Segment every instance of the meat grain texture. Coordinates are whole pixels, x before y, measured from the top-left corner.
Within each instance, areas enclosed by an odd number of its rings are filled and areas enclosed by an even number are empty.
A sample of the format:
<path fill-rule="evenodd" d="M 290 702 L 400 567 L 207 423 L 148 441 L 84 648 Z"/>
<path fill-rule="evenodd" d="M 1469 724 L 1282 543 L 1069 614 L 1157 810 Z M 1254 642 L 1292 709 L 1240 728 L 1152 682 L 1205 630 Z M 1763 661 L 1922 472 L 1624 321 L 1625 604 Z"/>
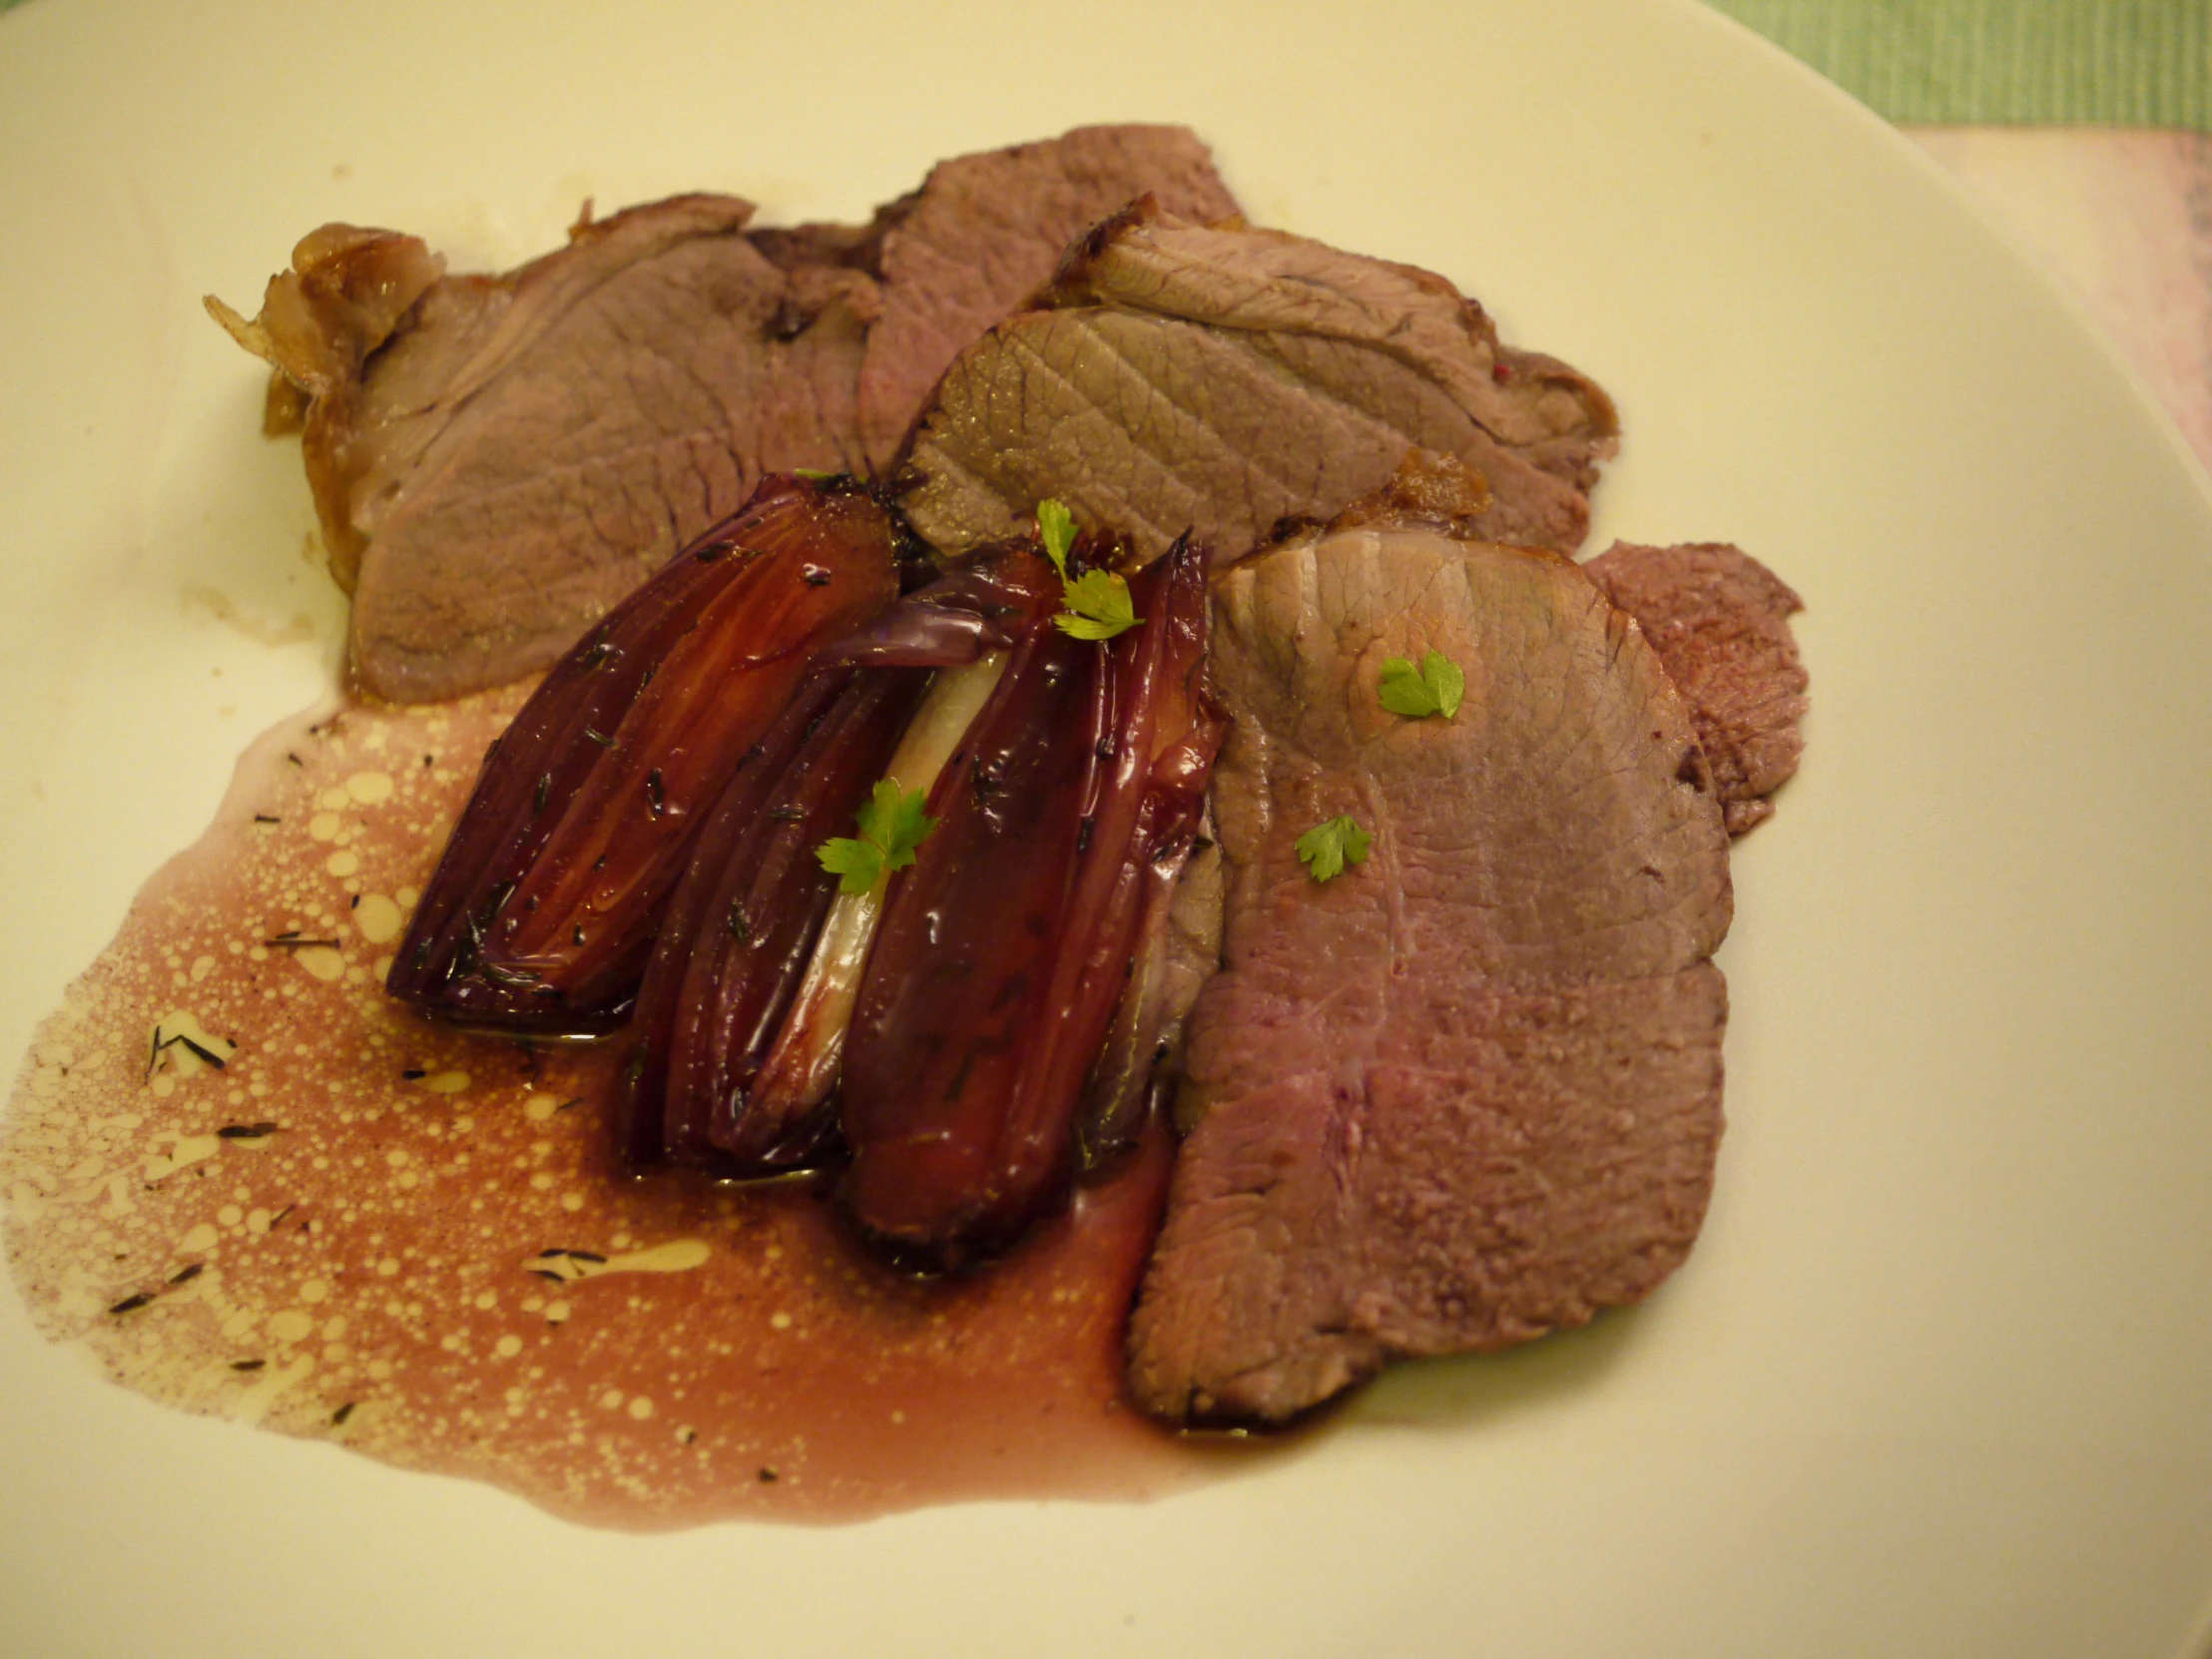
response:
<path fill-rule="evenodd" d="M 953 363 L 921 419 L 900 480 L 904 508 L 922 538 L 951 556 L 1021 531 L 1042 496 L 1063 500 L 1085 526 L 1130 534 L 1141 559 L 1156 557 L 1185 530 L 1231 560 L 1263 541 L 1283 518 L 1325 519 L 1386 483 L 1410 448 L 1450 456 L 1483 474 L 1492 496 L 1477 525 L 1490 538 L 1571 552 L 1582 543 L 1599 462 L 1614 451 L 1618 418 L 1602 388 L 1555 358 L 1503 346 L 1487 313 L 1438 276 L 1278 232 L 1187 223 L 1159 202 L 1142 202 L 1100 226 L 1074 248 L 1037 303 L 1000 323 Z"/>
<path fill-rule="evenodd" d="M 1216 774 L 1215 817 L 1228 880 L 1222 969 L 1202 990 L 1190 1024 L 1183 1116 L 1192 1123 L 1129 1336 L 1130 1387 L 1144 1408 L 1176 1419 L 1282 1422 L 1402 1357 L 1507 1347 L 1644 1297 L 1685 1258 L 1705 1214 L 1719 1139 L 1726 987 L 1711 958 L 1731 919 L 1727 830 L 1689 710 L 1638 627 L 1566 559 L 1386 518 L 1296 538 L 1219 579 L 1213 673 L 1234 725 Z M 1466 673 L 1466 700 L 1452 719 L 1403 720 L 1377 701 L 1382 661 L 1433 649 L 1449 654 Z M 1369 860 L 1326 884 L 1313 882 L 1294 851 L 1301 832 L 1349 813 L 1375 835 Z"/>
<path fill-rule="evenodd" d="M 228 328 L 310 396 L 303 452 L 334 574 L 353 592 L 350 667 L 361 689 L 394 702 L 439 701 L 542 669 L 668 556 L 741 505 L 766 471 L 880 469 L 952 356 L 1048 276 L 1069 241 L 1146 190 L 1201 220 L 1236 213 L 1202 143 L 1181 127 L 1080 128 L 1058 139 L 940 163 L 918 191 L 881 209 L 869 225 L 753 230 L 751 203 L 717 194 L 676 197 L 576 227 L 568 246 L 501 276 L 449 276 L 417 239 L 329 226 L 303 241 L 252 323 L 210 301 Z"/>

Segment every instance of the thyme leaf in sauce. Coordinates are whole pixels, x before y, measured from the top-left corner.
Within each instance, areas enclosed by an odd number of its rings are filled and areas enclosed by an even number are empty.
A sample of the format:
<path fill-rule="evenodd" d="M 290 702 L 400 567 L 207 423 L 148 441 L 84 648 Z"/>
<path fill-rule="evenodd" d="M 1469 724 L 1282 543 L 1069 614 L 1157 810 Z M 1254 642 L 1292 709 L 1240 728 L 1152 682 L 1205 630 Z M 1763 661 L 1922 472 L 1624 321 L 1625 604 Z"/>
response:
<path fill-rule="evenodd" d="M 161 1025 L 156 1025 L 145 1078 L 150 1080 L 160 1063 L 161 1055 L 172 1047 L 181 1046 L 203 1063 L 217 1070 L 227 1069 L 227 1060 L 183 1033 L 165 1036 Z"/>

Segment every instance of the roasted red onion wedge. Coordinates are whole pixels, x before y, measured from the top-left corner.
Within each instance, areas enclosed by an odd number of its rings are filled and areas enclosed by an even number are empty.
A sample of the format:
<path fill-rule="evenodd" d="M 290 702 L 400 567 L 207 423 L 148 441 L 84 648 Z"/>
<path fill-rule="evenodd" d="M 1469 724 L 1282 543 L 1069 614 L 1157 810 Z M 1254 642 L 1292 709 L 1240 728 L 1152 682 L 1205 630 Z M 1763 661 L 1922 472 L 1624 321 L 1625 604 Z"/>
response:
<path fill-rule="evenodd" d="M 1014 635 L 1058 590 L 1031 551 L 1016 545 L 902 599 L 863 634 L 830 649 L 833 661 L 928 661 L 937 671 L 886 769 L 884 781 L 902 796 L 931 793 L 945 767 L 954 760 L 1004 671 Z M 821 930 L 808 970 L 754 1085 L 755 1109 L 794 1118 L 824 1105 L 837 1084 L 846 1036 L 888 884 L 888 870 L 861 891 L 839 891 Z M 978 652 L 970 661 L 956 645 Z"/>
<path fill-rule="evenodd" d="M 927 809 L 939 822 L 913 869 L 891 888 L 845 1049 L 840 1122 L 853 1159 L 837 1195 L 862 1228 L 891 1245 L 947 1267 L 1007 1243 L 1063 1198 L 1073 1174 L 1076 1113 L 1084 1083 L 1123 991 L 1144 905 L 1146 867 L 1156 851 L 1188 840 L 1220 730 L 1201 688 L 1206 620 L 1205 555 L 1181 545 L 1131 585 L 1142 625 L 1101 646 L 1073 640 L 1042 613 L 1029 625 L 957 762 L 939 779 Z"/>
<path fill-rule="evenodd" d="M 850 832 L 858 807 L 886 774 L 905 792 L 927 788 L 938 767 L 912 784 L 899 781 L 917 743 L 915 711 L 941 704 L 948 685 L 978 669 L 1011 638 L 1006 621 L 1035 608 L 1044 590 L 1010 586 L 988 568 L 960 572 L 901 599 L 859 631 L 824 648 L 793 703 L 741 767 L 692 851 L 691 864 L 671 899 L 637 1003 L 634 1056 L 622 1079 L 618 1142 L 634 1167 L 666 1162 L 739 1178 L 780 1175 L 813 1162 L 834 1120 L 828 1103 L 840 1031 L 830 1035 L 830 1073 L 819 1085 L 764 1063 L 783 1046 L 803 982 L 813 984 L 827 918 L 858 899 L 880 899 L 880 881 L 863 894 L 844 894 L 816 854 L 826 839 Z M 965 734 L 965 717 L 934 743 L 940 758 Z"/>
<path fill-rule="evenodd" d="M 1113 641 L 1117 747 L 1093 809 L 1093 849 L 1071 901 L 1070 940 L 1089 939 L 1087 951 L 1064 953 L 1051 1003 L 1059 1044 L 1040 1088 L 1056 1096 L 1088 1071 L 1092 1079 L 1077 1124 L 1079 1163 L 1094 1168 L 1135 1143 L 1143 1124 L 1157 1043 L 1167 1014 L 1160 983 L 1166 967 L 1167 924 L 1175 886 L 1198 834 L 1212 766 L 1226 732 L 1226 721 L 1207 695 L 1204 681 L 1208 615 L 1207 554 L 1184 538 L 1138 579 L 1136 599 L 1146 626 Z"/>
<path fill-rule="evenodd" d="M 810 686 L 767 742 L 761 764 L 733 781 L 670 907 L 640 996 L 636 1027 L 646 1052 L 629 1134 L 635 1161 L 656 1088 L 661 1096 L 658 1157 L 734 1176 L 766 1176 L 806 1165 L 832 1124 L 822 1107 L 753 1095 L 756 1076 L 805 971 L 838 883 L 815 855 L 824 839 L 846 832 L 896 745 L 929 676 L 916 668 L 837 672 L 841 689 L 824 710 Z M 796 749 L 786 765 L 771 771 L 786 749 Z"/>
<path fill-rule="evenodd" d="M 1111 1164 L 1140 1140 L 1153 1108 L 1173 1099 L 1173 1078 L 1163 1074 L 1205 972 L 1191 948 L 1196 941 L 1177 929 L 1187 899 L 1200 912 L 1207 905 L 1204 892 L 1185 894 L 1183 884 L 1192 877 L 1194 855 L 1207 845 L 1203 813 L 1194 832 L 1177 836 L 1161 847 L 1144 868 L 1144 905 L 1136 931 L 1128 982 L 1093 1068 L 1077 1123 L 1079 1166 L 1086 1174 Z M 1213 908 L 1219 917 L 1218 861 L 1213 870 Z"/>
<path fill-rule="evenodd" d="M 869 621 L 896 597 L 897 534 L 884 508 L 848 483 L 777 475 L 766 479 L 747 506 L 674 559 L 594 629 L 548 676 L 493 752 L 386 980 L 391 993 L 441 1018 L 536 1033 L 601 1034 L 626 1018 L 666 903 L 709 814 L 750 752 L 792 700 L 817 649 Z"/>
<path fill-rule="evenodd" d="M 1050 1134 L 1025 1137 L 1012 1091 L 1024 1050 L 1038 1032 L 1077 852 L 1104 653 L 1057 630 L 1046 607 L 1025 630 L 959 758 L 941 776 L 926 807 L 937 823 L 916 863 L 890 889 L 845 1046 L 839 1121 L 854 1160 L 838 1191 L 851 1214 L 872 1235 L 946 1262 L 1009 1239 L 1047 1202 L 1064 1162 Z"/>
<path fill-rule="evenodd" d="M 861 891 L 838 891 L 823 926 L 805 976 L 755 1084 L 755 1097 L 779 1112 L 797 1114 L 824 1104 L 837 1084 L 846 1034 L 889 879 L 888 871 Z M 885 780 L 904 798 L 918 792 L 926 798 L 1002 674 L 1008 652 L 992 649 L 972 663 L 939 670 L 885 771 Z"/>
<path fill-rule="evenodd" d="M 653 950 L 630 1021 L 631 1051 L 618 1081 L 615 1113 L 617 1146 L 631 1166 L 641 1169 L 673 1162 L 699 1164 L 709 1160 L 702 1107 L 698 1126 L 673 1153 L 668 1144 L 666 1103 L 670 1056 L 693 952 L 714 926 L 750 934 L 752 917 L 723 916 L 718 924 L 708 918 L 731 849 L 765 814 L 785 777 L 856 675 L 848 667 L 810 675 L 776 722 L 746 756 L 694 844 L 694 857 L 658 920 Z M 712 1017 L 703 1007 L 689 1013 L 694 1022 Z"/>

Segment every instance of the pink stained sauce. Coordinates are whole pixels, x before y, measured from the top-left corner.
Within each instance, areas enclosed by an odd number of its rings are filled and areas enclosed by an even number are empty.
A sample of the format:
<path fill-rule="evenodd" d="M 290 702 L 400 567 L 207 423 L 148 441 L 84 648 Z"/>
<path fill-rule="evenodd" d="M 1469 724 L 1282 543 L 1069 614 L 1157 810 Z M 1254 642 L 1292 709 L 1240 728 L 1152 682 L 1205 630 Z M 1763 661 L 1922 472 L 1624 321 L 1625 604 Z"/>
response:
<path fill-rule="evenodd" d="M 613 1168 L 604 1107 L 614 1056 L 608 1049 L 468 1037 L 423 1022 L 382 994 L 382 972 L 490 742 L 520 703 L 515 690 L 442 707 L 357 706 L 283 723 L 250 750 L 212 830 L 147 884 L 116 939 L 40 1028 L 0 1127 L 6 1251 L 18 1290 L 50 1340 L 83 1345 L 116 1382 L 169 1405 L 337 1443 L 397 1465 L 483 1479 L 579 1522 L 657 1529 L 739 1517 L 841 1521 L 964 1498 L 1149 1498 L 1246 1464 L 1258 1454 L 1182 1439 L 1141 1418 L 1121 1396 L 1122 1328 L 1155 1227 L 1172 1153 L 1162 1136 L 1005 1259 L 960 1281 L 925 1283 L 890 1271 L 854 1242 L 808 1184 L 728 1188 L 680 1175 L 635 1181 Z"/>

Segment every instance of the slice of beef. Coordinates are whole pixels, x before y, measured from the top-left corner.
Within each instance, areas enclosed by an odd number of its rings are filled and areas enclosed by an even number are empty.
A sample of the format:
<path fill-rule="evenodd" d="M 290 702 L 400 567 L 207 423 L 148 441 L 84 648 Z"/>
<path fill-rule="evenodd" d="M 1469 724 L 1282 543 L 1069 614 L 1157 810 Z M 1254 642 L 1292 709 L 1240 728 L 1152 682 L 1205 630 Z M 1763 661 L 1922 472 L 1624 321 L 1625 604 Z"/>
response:
<path fill-rule="evenodd" d="M 1230 226 L 1200 227 L 1147 201 L 1103 224 L 1072 251 L 1039 304 L 1000 323 L 952 364 L 917 430 L 899 486 L 914 527 L 939 550 L 952 555 L 1018 531 L 1043 495 L 1069 503 L 1081 523 L 1131 532 L 1141 557 L 1154 557 L 1185 529 L 1232 555 L 1252 547 L 1284 518 L 1325 518 L 1384 482 L 1410 446 L 1454 455 L 1486 475 L 1493 498 L 1478 527 L 1492 538 L 1572 552 L 1586 533 L 1589 489 L 1618 435 L 1612 403 L 1593 382 L 1552 358 L 1502 348 L 1488 315 L 1437 276 L 1282 234 Z"/>
<path fill-rule="evenodd" d="M 347 398 L 317 404 L 306 437 L 310 473 L 342 489 L 346 523 L 365 543 L 351 622 L 352 669 L 366 690 L 399 701 L 429 701 L 515 678 L 552 660 L 675 550 L 744 504 L 771 458 L 779 468 L 838 469 L 853 463 L 851 390 L 876 295 L 865 275 L 817 267 L 780 271 L 741 234 L 752 208 L 729 198 L 687 197 L 633 210 L 582 229 L 568 248 L 503 278 L 442 285 L 428 294 Z"/>
<path fill-rule="evenodd" d="M 872 468 L 888 457 L 952 354 L 1046 278 L 1069 239 L 1149 187 L 1199 216 L 1235 212 L 1202 147 L 1185 129 L 1082 128 L 1060 139 L 946 163 L 869 225 L 753 230 L 751 204 L 724 196 L 683 196 L 577 226 L 567 247 L 503 276 L 438 277 L 441 266 L 416 239 L 330 226 L 304 240 L 254 323 L 211 301 L 220 321 L 312 396 L 303 450 L 335 576 L 355 594 L 351 668 L 363 690 L 403 702 L 458 695 L 542 668 L 674 550 L 738 507 L 768 470 Z"/>
<path fill-rule="evenodd" d="M 1216 173 L 1207 147 L 1185 127 L 1122 125 L 1078 128 L 1056 139 L 947 160 L 933 168 L 919 192 L 880 211 L 881 238 L 875 271 L 887 289 L 883 318 L 872 331 L 857 393 L 861 446 L 872 467 L 886 470 L 929 394 L 954 357 L 1050 278 L 1070 242 L 1147 192 L 1173 213 L 1203 223 L 1237 216 L 1241 211 Z"/>
<path fill-rule="evenodd" d="M 320 308 L 323 339 L 276 337 L 265 353 L 313 396 L 302 448 L 335 575 L 352 579 L 351 668 L 364 691 L 398 701 L 432 701 L 515 678 L 549 662 L 674 550 L 737 508 L 760 479 L 764 452 L 785 466 L 832 469 L 855 463 L 853 392 L 876 291 L 865 273 L 813 263 L 780 269 L 743 235 L 753 208 L 733 198 L 688 195 L 577 226 L 567 247 L 504 276 L 435 279 L 407 307 L 375 304 L 395 248 L 427 261 L 419 243 L 384 233 L 315 233 L 294 256 L 299 288 L 345 296 Z M 236 334 L 260 350 L 275 306 Z"/>
<path fill-rule="evenodd" d="M 1235 723 L 1215 775 L 1215 817 L 1227 873 L 1224 961 L 1190 1017 L 1181 1150 L 1161 1236 L 1129 1332 L 1129 1384 L 1145 1409 L 1176 1419 L 1278 1422 L 1305 1410 L 1400 1356 L 1497 1349 L 1642 1298 L 1685 1258 L 1704 1216 L 1719 1137 L 1724 983 L 1709 959 L 1731 919 L 1726 833 L 1688 710 L 1640 632 L 1564 557 L 1455 538 L 1446 528 L 1385 516 L 1293 539 L 1218 580 L 1213 675 Z M 1465 700 L 1451 719 L 1403 720 L 1378 701 L 1382 660 L 1442 651 L 1465 673 Z M 1294 849 L 1301 833 L 1348 813 L 1374 836 L 1368 860 L 1324 884 L 1311 879 Z"/>
<path fill-rule="evenodd" d="M 1583 567 L 1616 606 L 1637 618 L 1675 685 L 1685 696 L 1712 771 L 1731 834 L 1742 834 L 1774 814 L 1772 794 L 1797 771 L 1803 744 L 1801 724 L 1808 710 L 1808 679 L 1787 619 L 1803 607 L 1799 596 L 1761 563 L 1730 544 L 1691 544 L 1657 547 L 1618 542 Z"/>

